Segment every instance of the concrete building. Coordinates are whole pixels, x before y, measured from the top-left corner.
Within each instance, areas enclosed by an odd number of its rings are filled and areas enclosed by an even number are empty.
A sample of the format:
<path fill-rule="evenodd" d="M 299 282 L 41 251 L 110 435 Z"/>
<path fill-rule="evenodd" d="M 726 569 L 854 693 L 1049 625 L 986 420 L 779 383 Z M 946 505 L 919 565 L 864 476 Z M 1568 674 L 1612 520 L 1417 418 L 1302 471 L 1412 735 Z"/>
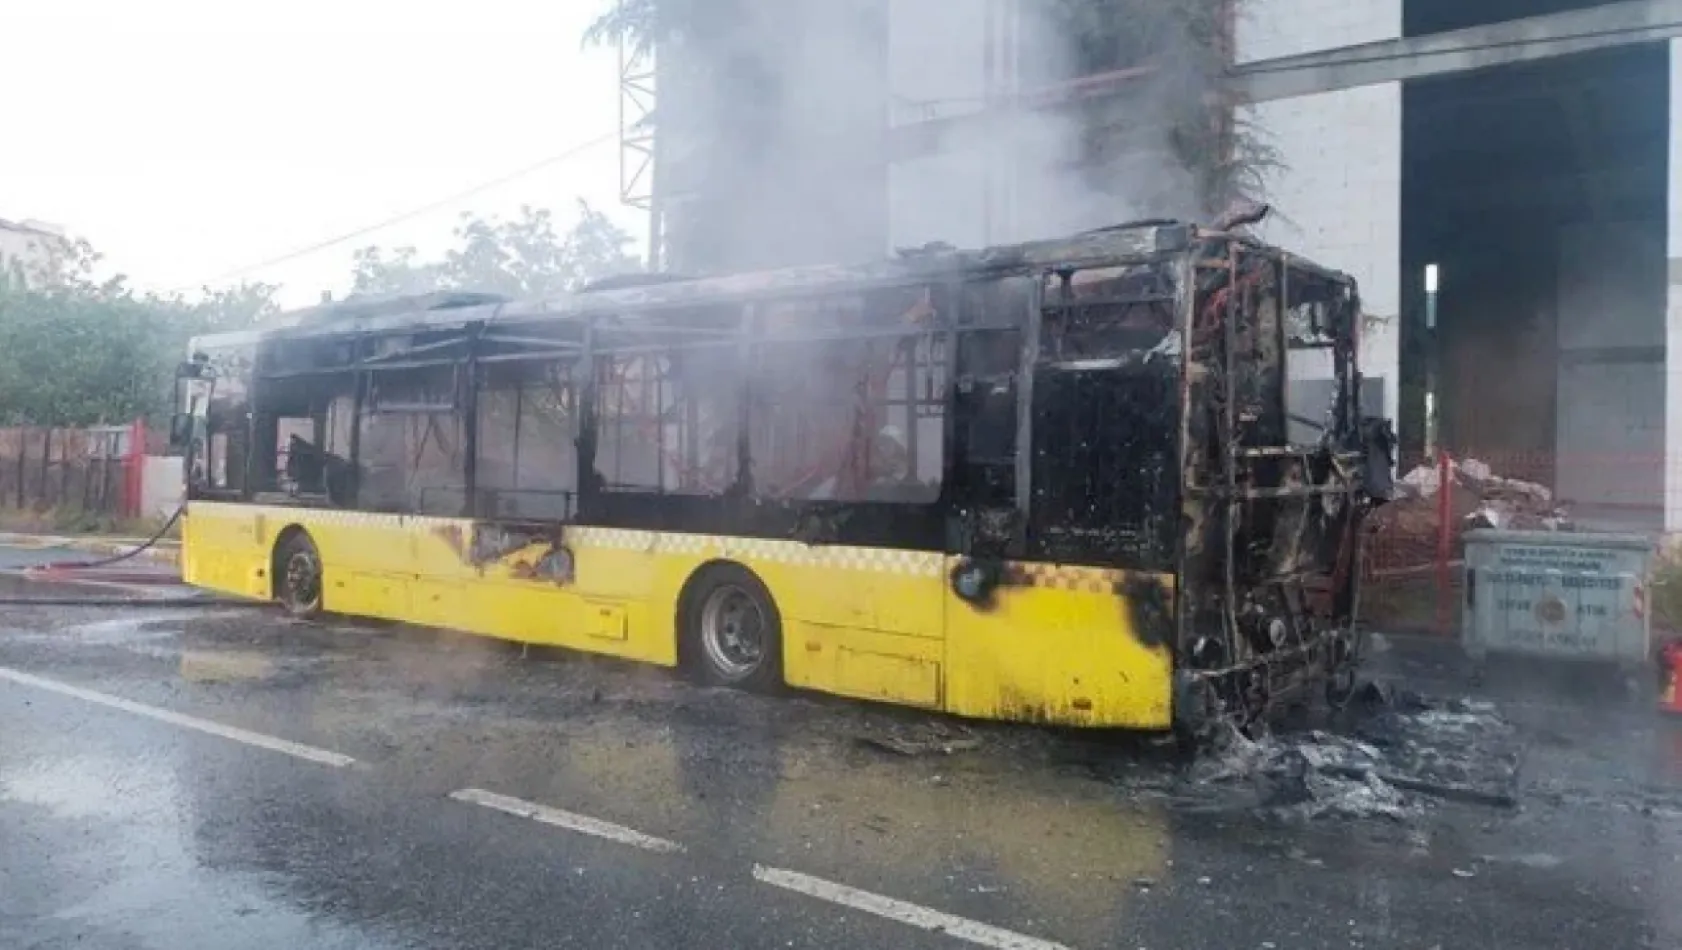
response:
<path fill-rule="evenodd" d="M 1227 88 L 1282 155 L 1267 192 L 1278 212 L 1263 228 L 1264 237 L 1357 276 L 1373 325 L 1363 343 L 1365 370 L 1413 454 L 1427 441 L 1551 486 L 1588 521 L 1682 529 L 1682 100 L 1682 0 L 1236 0 Z M 1157 214 L 1180 214 L 1167 160 L 1148 154 L 1115 174 L 1138 187 L 1099 194 L 1077 183 L 1069 155 L 1082 130 L 1055 99 L 1037 94 L 1050 41 L 1024 14 L 1023 0 L 879 0 L 863 50 L 784 43 L 789 72 L 808 93 L 778 134 L 832 160 L 815 179 L 803 179 L 799 161 L 745 179 L 756 200 L 733 205 L 734 229 L 768 238 L 740 267 L 797 262 L 801 252 L 836 260 L 937 240 L 973 247 Z M 675 185 L 654 206 L 679 217 L 715 199 L 665 145 L 655 149 Z M 1126 77 L 1097 77 L 1067 86 L 1089 116 L 1093 99 L 1125 96 Z M 794 212 L 778 197 L 805 191 L 831 199 L 816 217 Z M 1425 326 L 1424 272 L 1431 264 L 1440 276 L 1435 328 Z M 837 74 L 873 76 L 881 68 L 887 81 L 837 83 Z M 1306 381 L 1325 369 L 1306 362 L 1292 371 Z M 774 4 L 786 17 L 806 0 Z"/>
<path fill-rule="evenodd" d="M 1420 449 L 1426 437 L 1429 388 L 1440 445 L 1550 486 L 1587 521 L 1612 525 L 1682 528 L 1682 360 L 1667 342 L 1679 322 L 1678 213 L 1682 195 L 1682 123 L 1675 122 L 1682 71 L 1682 4 L 1671 2 L 1584 3 L 1579 0 L 1502 0 L 1473 4 L 1444 0 L 1260 0 L 1240 23 L 1237 75 L 1257 101 L 1252 113 L 1287 152 L 1272 195 L 1285 214 L 1265 235 L 1358 276 L 1368 309 L 1387 321 L 1364 349 L 1369 372 L 1386 374 L 1387 401 L 1409 446 Z M 1436 329 L 1426 329 L 1425 269 L 1432 264 L 1440 274 Z"/>
<path fill-rule="evenodd" d="M 34 269 L 50 260 L 56 248 L 65 244 L 68 240 L 63 228 L 36 220 L 12 221 L 0 218 L 0 272 L 11 274 L 16 269 L 27 281 Z"/>

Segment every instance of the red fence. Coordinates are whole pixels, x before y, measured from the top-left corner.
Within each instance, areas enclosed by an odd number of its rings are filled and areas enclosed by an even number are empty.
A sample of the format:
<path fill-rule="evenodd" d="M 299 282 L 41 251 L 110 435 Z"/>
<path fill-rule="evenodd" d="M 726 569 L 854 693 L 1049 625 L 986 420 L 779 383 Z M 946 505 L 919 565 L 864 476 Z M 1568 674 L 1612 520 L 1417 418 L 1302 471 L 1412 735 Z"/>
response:
<path fill-rule="evenodd" d="M 1575 455 L 1531 453 L 1455 460 L 1443 452 L 1433 463 L 1404 473 L 1398 499 L 1380 507 L 1369 521 L 1364 544 L 1361 615 L 1371 630 L 1452 634 L 1458 630 L 1463 589 L 1463 543 L 1465 531 L 1483 527 L 1545 531 L 1565 527 L 1658 535 L 1664 522 L 1665 460 L 1654 455 Z"/>
<path fill-rule="evenodd" d="M 0 428 L 0 508 L 36 512 L 83 512 L 132 518 L 140 513 L 143 460 L 149 435 L 142 421 L 128 425 L 78 428 L 24 426 Z"/>
<path fill-rule="evenodd" d="M 1459 620 L 1454 614 L 1462 563 L 1455 527 L 1456 493 L 1453 463 L 1446 452 L 1436 461 L 1434 483 L 1404 486 L 1404 491 L 1419 492 L 1381 507 L 1369 521 L 1364 541 L 1361 619 L 1371 628 L 1383 631 L 1453 633 Z"/>

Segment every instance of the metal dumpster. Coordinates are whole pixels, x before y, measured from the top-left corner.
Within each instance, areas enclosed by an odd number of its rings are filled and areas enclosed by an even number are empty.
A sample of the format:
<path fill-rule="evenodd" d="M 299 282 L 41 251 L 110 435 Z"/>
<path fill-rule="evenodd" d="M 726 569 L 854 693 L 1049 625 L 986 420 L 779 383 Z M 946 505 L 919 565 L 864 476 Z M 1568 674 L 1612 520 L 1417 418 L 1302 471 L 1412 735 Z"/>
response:
<path fill-rule="evenodd" d="M 1649 571 L 1654 549 L 1652 540 L 1642 536 L 1559 532 L 1476 530 L 1466 534 L 1466 576 L 1462 633 L 1466 653 L 1480 663 L 1493 653 L 1613 663 L 1629 669 L 1649 661 Z"/>

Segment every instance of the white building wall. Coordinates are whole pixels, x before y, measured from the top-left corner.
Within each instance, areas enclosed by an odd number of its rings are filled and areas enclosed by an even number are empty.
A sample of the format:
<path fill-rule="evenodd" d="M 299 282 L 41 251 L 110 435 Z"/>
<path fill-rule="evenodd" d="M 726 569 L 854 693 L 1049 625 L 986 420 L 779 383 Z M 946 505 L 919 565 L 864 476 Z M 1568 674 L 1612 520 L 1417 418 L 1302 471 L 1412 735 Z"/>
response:
<path fill-rule="evenodd" d="M 62 228 L 39 221 L 30 220 L 16 222 L 0 219 L 0 273 L 9 275 L 14 267 L 22 269 L 25 279 L 30 279 L 35 268 L 46 265 L 67 240 Z"/>
<path fill-rule="evenodd" d="M 1668 299 L 1666 324 L 1665 405 L 1665 434 L 1664 499 L 1666 531 L 1682 531 L 1682 39 L 1670 42 L 1668 200 Z"/>
<path fill-rule="evenodd" d="M 1362 340 L 1363 373 L 1383 379 L 1384 413 L 1394 418 L 1398 405 L 1401 229 L 1401 84 L 1385 84 L 1259 104 L 1246 110 L 1246 117 L 1279 152 L 1282 166 L 1270 179 L 1268 196 L 1275 213 L 1261 228 L 1262 238 L 1357 278 L 1366 312 L 1376 320 Z M 1236 54 L 1241 63 L 1401 37 L 1401 0 L 1249 0 L 1236 26 Z M 1317 353 L 1292 363 L 1293 377 L 1307 379 L 1330 377 L 1329 354 Z"/>
<path fill-rule="evenodd" d="M 889 0 L 890 124 L 899 126 L 981 111 L 988 84 L 988 12 L 999 0 Z M 989 244 L 990 198 L 985 166 L 973 142 L 943 142 L 939 152 L 915 160 L 895 162 L 889 169 L 889 249 L 942 241 L 964 248 Z"/>
<path fill-rule="evenodd" d="M 1658 286 L 1665 269 L 1665 250 L 1651 239 L 1651 231 L 1636 224 L 1602 222 L 1562 228 L 1557 239 L 1558 368 L 1555 449 L 1557 464 L 1555 489 L 1562 500 L 1577 506 L 1618 506 L 1626 512 L 1648 511 L 1635 520 L 1652 523 L 1652 507 L 1663 491 L 1667 366 L 1652 357 L 1654 348 L 1665 345 L 1666 330 L 1656 317 L 1665 306 Z"/>

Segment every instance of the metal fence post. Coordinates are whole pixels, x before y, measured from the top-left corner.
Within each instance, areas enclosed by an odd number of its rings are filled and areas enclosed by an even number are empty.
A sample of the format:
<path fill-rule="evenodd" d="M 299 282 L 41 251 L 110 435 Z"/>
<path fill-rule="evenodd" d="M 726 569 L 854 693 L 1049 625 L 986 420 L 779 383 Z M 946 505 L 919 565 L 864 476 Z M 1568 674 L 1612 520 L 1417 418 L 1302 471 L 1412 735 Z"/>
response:
<path fill-rule="evenodd" d="M 44 508 L 50 508 L 54 501 L 51 490 L 50 473 L 51 451 L 54 428 L 49 426 L 43 433 L 42 447 L 43 451 L 40 464 L 40 481 L 38 502 Z"/>
<path fill-rule="evenodd" d="M 1454 530 L 1452 501 L 1454 466 L 1451 456 L 1446 450 L 1438 450 L 1438 488 L 1436 565 L 1437 611 L 1436 624 L 1438 634 L 1446 636 L 1451 633 L 1451 607 L 1454 602 L 1450 570 L 1453 551 Z"/>
<path fill-rule="evenodd" d="M 18 434 L 18 442 L 17 477 L 15 507 L 20 510 L 25 509 L 25 487 L 27 467 L 27 454 L 28 428 L 20 426 L 17 430 Z"/>
<path fill-rule="evenodd" d="M 69 500 L 70 454 L 70 430 L 66 430 L 65 435 L 60 441 L 59 485 L 57 491 L 57 496 L 60 504 L 67 504 Z"/>
<path fill-rule="evenodd" d="M 142 476 L 145 451 L 145 428 L 143 419 L 136 419 L 131 425 L 128 435 L 129 439 L 128 450 L 124 455 L 122 462 L 124 478 L 123 493 L 121 504 L 121 514 L 126 517 L 139 517 L 142 506 Z"/>

